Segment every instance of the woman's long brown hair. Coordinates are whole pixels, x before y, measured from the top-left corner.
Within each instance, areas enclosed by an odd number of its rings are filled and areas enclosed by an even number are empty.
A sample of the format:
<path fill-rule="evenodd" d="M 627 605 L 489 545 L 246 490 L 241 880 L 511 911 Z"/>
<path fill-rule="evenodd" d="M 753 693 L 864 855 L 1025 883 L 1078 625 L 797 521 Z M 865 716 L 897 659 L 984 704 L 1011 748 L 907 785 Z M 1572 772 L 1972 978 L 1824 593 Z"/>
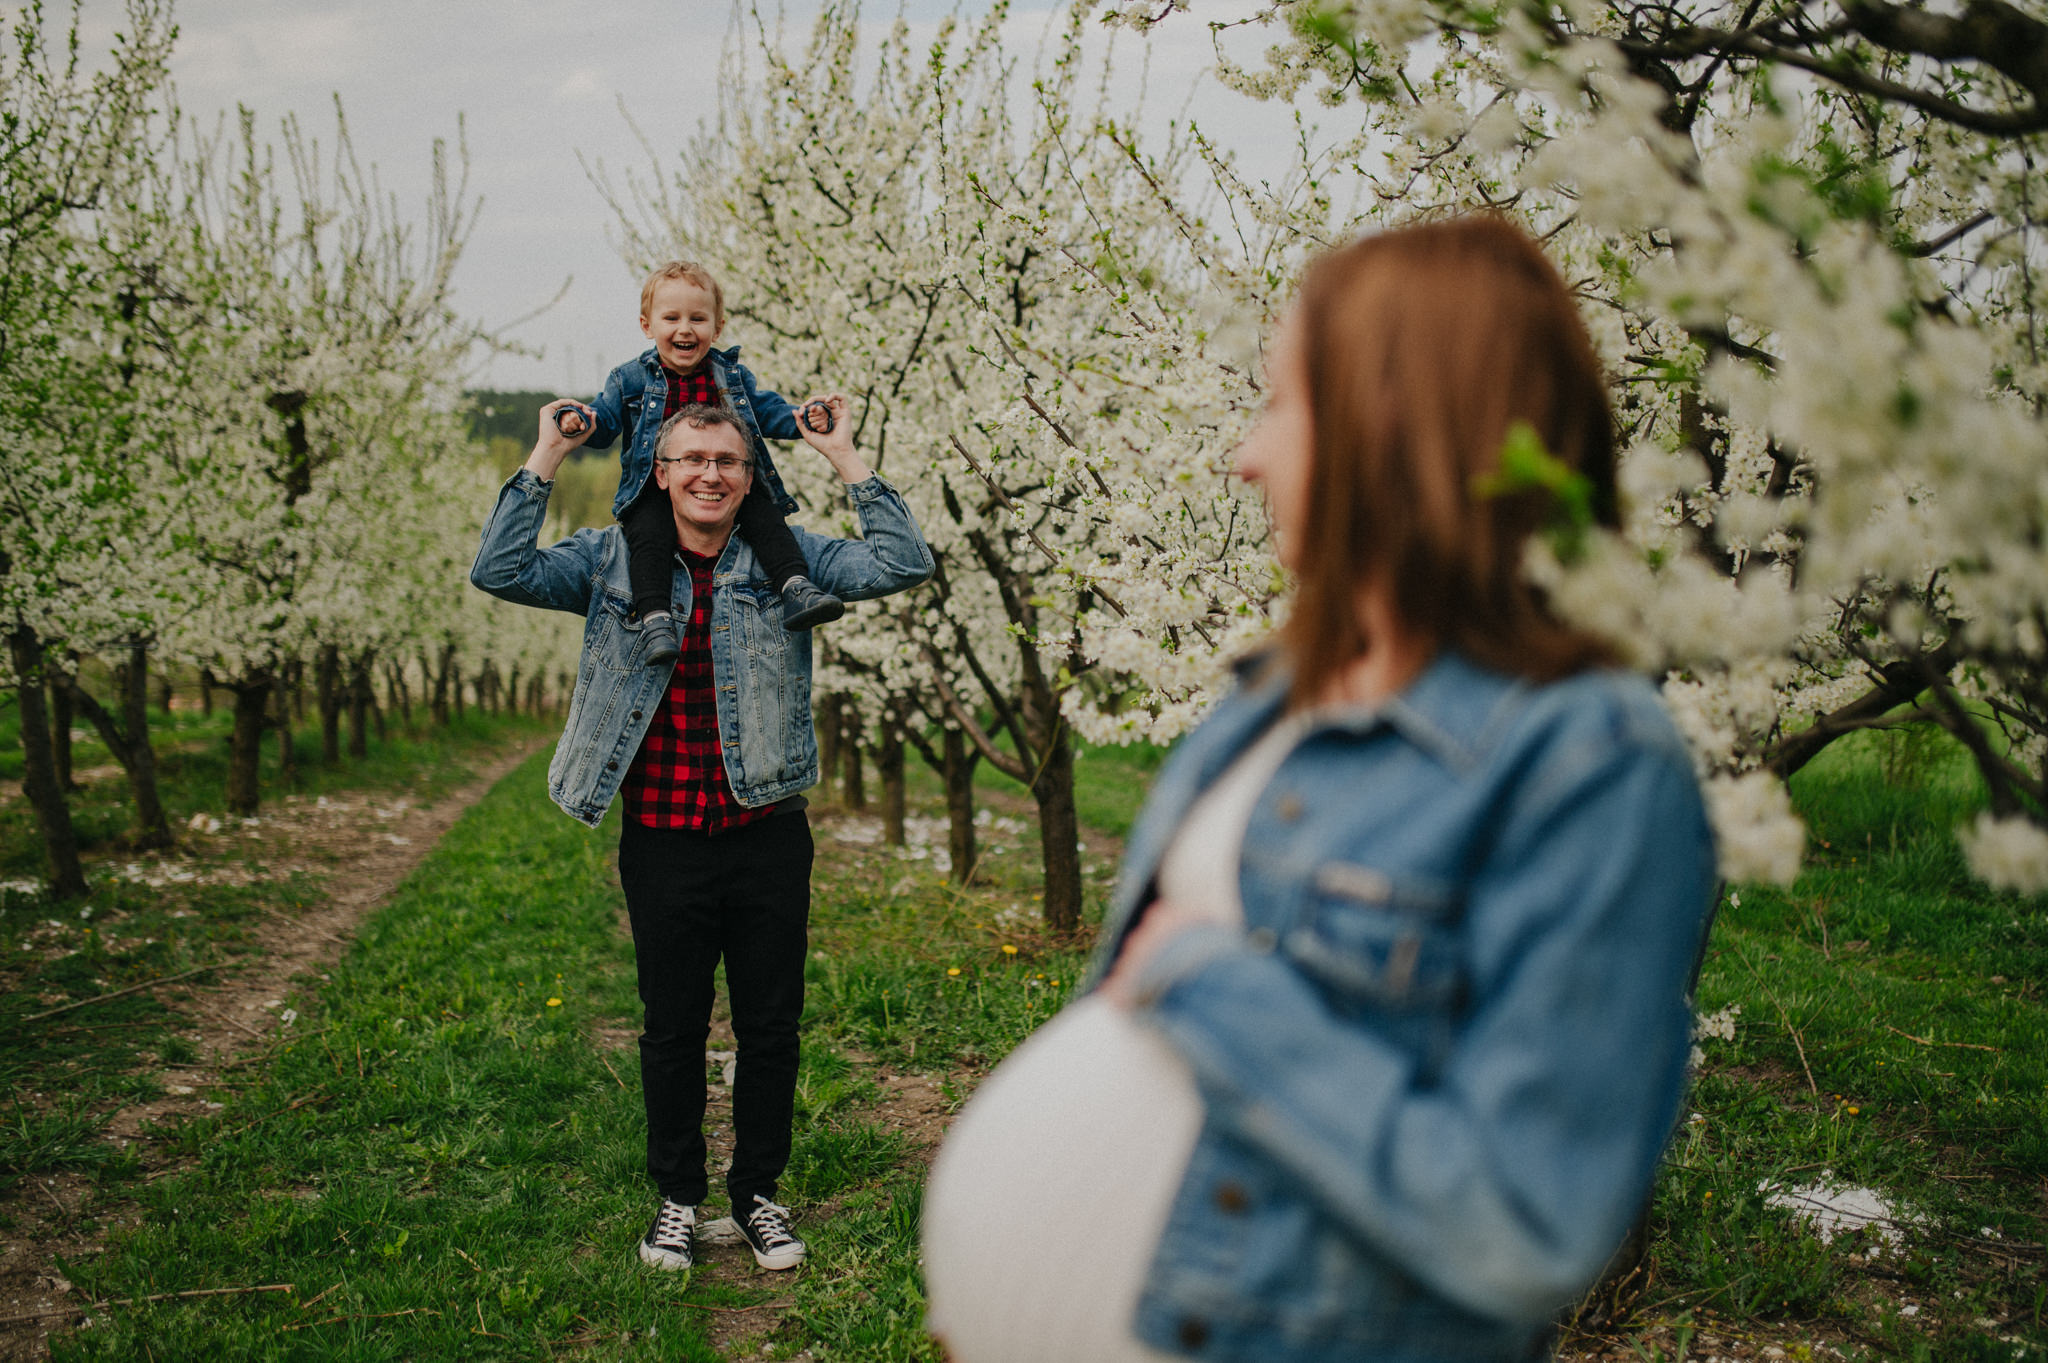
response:
<path fill-rule="evenodd" d="M 1555 512 L 1552 495 L 1541 488 L 1490 494 L 1478 485 L 1497 470 L 1513 425 L 1527 422 L 1550 454 L 1588 479 L 1596 522 L 1615 524 L 1613 417 L 1590 340 L 1562 278 L 1529 235 L 1497 216 L 1472 216 L 1372 235 L 1323 256 L 1307 272 L 1297 309 L 1313 422 L 1310 499 L 1295 606 L 1284 635 L 1297 701 L 1317 697 L 1369 644 L 1358 610 L 1361 584 L 1386 582 L 1398 618 L 1438 650 L 1450 649 L 1485 667 L 1542 681 L 1614 660 L 1610 644 L 1559 621 L 1521 571 L 1526 542 Z"/>

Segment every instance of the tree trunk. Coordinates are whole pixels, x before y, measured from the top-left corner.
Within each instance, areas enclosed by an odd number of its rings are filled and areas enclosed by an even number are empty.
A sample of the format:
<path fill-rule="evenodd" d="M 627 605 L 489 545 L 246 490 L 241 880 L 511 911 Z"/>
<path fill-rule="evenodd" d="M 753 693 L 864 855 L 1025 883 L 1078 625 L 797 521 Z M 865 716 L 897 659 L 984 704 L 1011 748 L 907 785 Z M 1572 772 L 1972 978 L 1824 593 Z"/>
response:
<path fill-rule="evenodd" d="M 72 677 L 52 679 L 62 684 L 55 688 L 86 715 L 126 773 L 136 811 L 136 830 L 131 839 L 137 847 L 154 849 L 172 846 L 173 839 L 160 797 L 148 715 L 149 688 L 148 647 L 144 642 L 130 642 L 128 661 L 114 670 L 122 713 L 119 720 Z"/>
<path fill-rule="evenodd" d="M 422 685 L 431 687 L 430 716 L 435 724 L 444 726 L 450 721 L 450 682 L 453 671 L 454 647 L 450 645 L 443 648 L 438 671 L 431 666 L 425 654 L 420 657 L 426 680 Z"/>
<path fill-rule="evenodd" d="M 234 715 L 230 741 L 230 761 L 226 797 L 229 812 L 245 817 L 255 815 L 260 797 L 260 748 L 275 680 L 268 672 L 259 670 L 227 684 L 234 697 Z"/>
<path fill-rule="evenodd" d="M 823 697 L 816 710 L 816 722 L 820 764 L 820 797 L 828 801 L 839 772 L 842 712 L 844 707 L 844 696 L 838 692 L 832 692 Z"/>
<path fill-rule="evenodd" d="M 274 685 L 278 746 L 279 768 L 278 784 L 281 791 L 288 792 L 296 786 L 298 776 L 290 685 L 285 674 L 281 671 L 275 678 Z"/>
<path fill-rule="evenodd" d="M 387 708 L 395 708 L 404 722 L 410 727 L 412 720 L 412 701 L 405 663 L 394 659 L 386 662 L 386 674 L 388 701 Z"/>
<path fill-rule="evenodd" d="M 520 666 L 516 661 L 506 681 L 499 711 L 516 713 L 520 707 L 521 696 L 520 687 Z"/>
<path fill-rule="evenodd" d="M 203 717 L 211 718 L 214 711 L 214 691 L 216 682 L 210 670 L 202 667 L 199 671 L 198 678 Z"/>
<path fill-rule="evenodd" d="M 156 763 L 150 733 L 148 709 L 150 673 L 148 647 L 142 642 L 130 643 L 127 689 L 124 696 L 126 753 L 121 757 L 136 805 L 140 845 L 151 848 L 169 847 L 173 840 L 158 789 Z"/>
<path fill-rule="evenodd" d="M 452 649 L 448 666 L 450 681 L 449 691 L 452 697 L 453 717 L 457 722 L 465 718 L 464 695 L 464 679 L 462 670 L 454 659 Z"/>
<path fill-rule="evenodd" d="M 374 653 L 365 651 L 353 660 L 350 670 L 347 694 L 349 720 L 347 750 L 350 758 L 359 759 L 367 757 L 367 729 L 370 711 L 375 702 L 372 680 L 372 662 Z M 380 741 L 382 737 L 382 723 L 379 715 Z"/>
<path fill-rule="evenodd" d="M 320 721 L 322 763 L 330 768 L 340 763 L 340 720 L 344 700 L 339 649 L 333 643 L 320 648 L 316 664 L 316 695 Z"/>
<path fill-rule="evenodd" d="M 46 683 L 43 648 L 38 635 L 25 627 L 9 633 L 11 662 L 18 681 L 17 696 L 25 770 L 23 789 L 36 814 L 51 871 L 51 892 L 59 899 L 82 898 L 88 890 L 65 794 L 57 779 L 49 713 L 45 700 Z"/>
<path fill-rule="evenodd" d="M 944 778 L 949 824 L 949 847 L 952 879 L 963 886 L 971 883 L 977 857 L 973 776 L 980 756 L 968 743 L 964 734 L 957 728 L 950 727 L 943 730 Z"/>
<path fill-rule="evenodd" d="M 867 805 L 860 721 L 856 709 L 849 703 L 842 707 L 840 726 L 840 741 L 842 774 L 841 787 L 841 802 L 850 809 L 865 810 Z"/>
<path fill-rule="evenodd" d="M 906 845 L 906 805 L 907 801 L 904 744 L 899 719 L 892 706 L 884 718 L 877 757 L 877 769 L 882 788 L 882 813 L 885 843 L 899 847 Z"/>
<path fill-rule="evenodd" d="M 157 687 L 157 703 L 159 711 L 168 718 L 172 711 L 174 695 L 168 669 L 160 668 L 154 674 Z"/>
<path fill-rule="evenodd" d="M 1040 766 L 1031 788 L 1039 816 L 1044 881 L 1043 918 L 1048 928 L 1059 933 L 1070 933 L 1078 927 L 1082 900 L 1081 870 L 1078 850 L 1079 828 L 1074 793 L 1074 768 L 1071 733 L 1056 711 L 1057 700 L 1048 696 L 1050 739 L 1040 747 Z"/>
<path fill-rule="evenodd" d="M 74 778 L 73 749 L 71 734 L 75 719 L 73 702 L 69 687 L 62 676 L 52 670 L 49 674 L 48 720 L 53 772 L 58 790 L 67 796 L 80 790 Z"/>

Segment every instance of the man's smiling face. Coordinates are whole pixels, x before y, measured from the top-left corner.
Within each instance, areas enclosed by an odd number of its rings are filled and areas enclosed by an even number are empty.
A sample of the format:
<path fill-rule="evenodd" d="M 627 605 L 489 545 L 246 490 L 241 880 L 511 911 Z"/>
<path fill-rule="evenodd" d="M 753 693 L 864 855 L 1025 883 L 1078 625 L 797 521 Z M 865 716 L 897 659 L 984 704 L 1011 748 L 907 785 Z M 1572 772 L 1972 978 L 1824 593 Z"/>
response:
<path fill-rule="evenodd" d="M 699 428 L 680 420 L 671 431 L 654 469 L 657 483 L 668 493 L 680 531 L 693 531 L 705 541 L 723 542 L 735 521 L 742 500 L 751 486 L 751 467 L 745 441 L 738 428 L 720 421 Z M 716 461 L 739 461 L 729 469 L 720 469 Z M 687 460 L 705 460 L 699 468 L 689 468 Z"/>

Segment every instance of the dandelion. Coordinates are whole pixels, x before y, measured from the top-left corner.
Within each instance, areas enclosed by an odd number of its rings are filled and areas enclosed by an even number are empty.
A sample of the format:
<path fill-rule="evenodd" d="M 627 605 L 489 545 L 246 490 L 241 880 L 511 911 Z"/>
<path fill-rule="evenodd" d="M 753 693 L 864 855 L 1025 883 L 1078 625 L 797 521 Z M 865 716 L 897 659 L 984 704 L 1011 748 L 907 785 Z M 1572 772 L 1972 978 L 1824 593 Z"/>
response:
<path fill-rule="evenodd" d="M 1013 956 L 1018 953 L 1018 948 L 1011 944 L 1003 944 L 1001 948 L 1002 953 L 1006 955 Z"/>
<path fill-rule="evenodd" d="M 549 997 L 546 1001 L 546 1006 L 550 1008 L 561 1006 L 562 1002 L 561 998 L 557 997 Z"/>
<path fill-rule="evenodd" d="M 1860 1107 L 1854 1106 L 1849 1106 L 1847 1109 L 1848 1114 L 1852 1116 L 1860 1115 Z"/>
<path fill-rule="evenodd" d="M 961 969 L 956 966 L 947 968 L 946 974 L 950 977 L 958 977 L 961 973 Z"/>

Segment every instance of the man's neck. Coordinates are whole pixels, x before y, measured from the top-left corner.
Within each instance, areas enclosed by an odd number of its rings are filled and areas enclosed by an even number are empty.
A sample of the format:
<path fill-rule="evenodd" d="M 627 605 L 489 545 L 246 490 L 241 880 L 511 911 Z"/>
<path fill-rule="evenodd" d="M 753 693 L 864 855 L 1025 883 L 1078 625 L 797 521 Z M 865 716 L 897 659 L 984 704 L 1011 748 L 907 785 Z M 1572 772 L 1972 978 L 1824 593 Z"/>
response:
<path fill-rule="evenodd" d="M 715 559 L 722 554 L 733 533 L 731 526 L 721 532 L 711 534 L 677 520 L 676 526 L 678 543 L 681 548 L 702 556 Z"/>

